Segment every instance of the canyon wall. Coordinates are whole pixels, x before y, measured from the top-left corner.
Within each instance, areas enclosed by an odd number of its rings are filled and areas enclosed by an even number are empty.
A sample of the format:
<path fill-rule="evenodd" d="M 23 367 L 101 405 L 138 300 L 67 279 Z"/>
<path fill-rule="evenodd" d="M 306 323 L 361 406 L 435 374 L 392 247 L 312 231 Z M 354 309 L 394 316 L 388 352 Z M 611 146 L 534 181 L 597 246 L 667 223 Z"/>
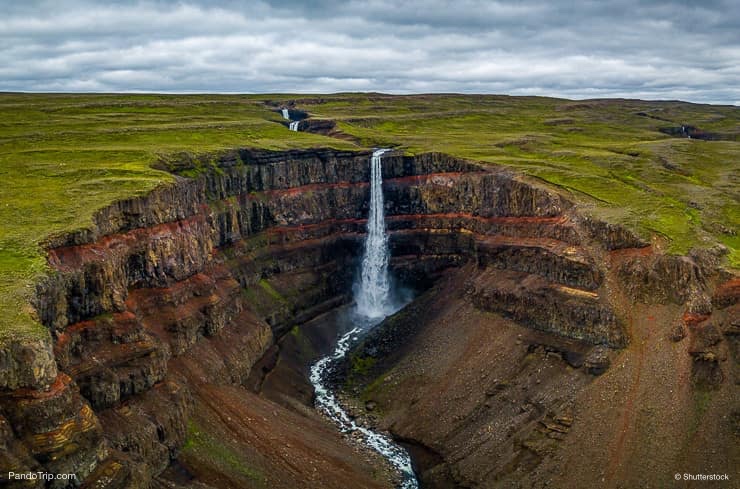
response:
<path fill-rule="evenodd" d="M 101 487 L 133 487 L 162 473 L 177 456 L 188 435 L 188 419 L 198 414 L 197 383 L 244 385 L 254 364 L 291 328 L 350 300 L 367 215 L 370 152 L 344 152 L 324 149 L 276 152 L 247 149 L 199 157 L 183 154 L 159 164 L 176 175 L 177 180 L 142 197 L 118 202 L 98 212 L 90 229 L 49 239 L 50 275 L 39 285 L 34 306 L 51 339 L 28 342 L 3 352 L 3 391 L 0 395 L 2 470 L 75 473 L 86 485 Z M 622 347 L 628 340 L 623 322 L 605 283 L 607 257 L 622 250 L 647 249 L 644 242 L 624 229 L 582 218 L 567 198 L 500 168 L 481 166 L 441 154 L 406 156 L 391 153 L 383 159 L 384 192 L 394 274 L 403 282 L 420 287 L 430 283 L 447 268 L 468 263 L 478 271 L 466 291 L 480 310 L 498 312 L 530 328 L 597 345 Z M 675 272 L 701 285 L 703 275 L 690 263 Z M 205 357 L 214 359 L 207 369 L 192 370 Z M 627 275 L 638 266 L 622 260 L 620 265 Z M 686 300 L 666 293 L 666 300 Z"/>

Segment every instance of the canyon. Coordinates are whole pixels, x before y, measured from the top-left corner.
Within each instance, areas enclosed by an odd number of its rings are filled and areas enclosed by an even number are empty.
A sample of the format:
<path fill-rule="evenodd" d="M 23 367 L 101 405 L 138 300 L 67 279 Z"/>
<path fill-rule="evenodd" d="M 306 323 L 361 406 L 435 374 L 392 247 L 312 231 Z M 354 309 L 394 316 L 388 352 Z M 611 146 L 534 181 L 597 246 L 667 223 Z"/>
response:
<path fill-rule="evenodd" d="M 423 487 L 594 487 L 630 487 L 645 480 L 660 487 L 677 472 L 729 471 L 737 459 L 740 412 L 737 405 L 739 278 L 721 267 L 722 249 L 700 250 L 683 256 L 665 253 L 660 237 L 649 241 L 623 227 L 595 218 L 569 194 L 507 168 L 435 153 L 406 154 L 390 150 L 381 161 L 392 280 L 418 297 L 379 326 L 351 350 L 333 381 L 358 419 L 389 433 L 410 451 Z M 370 201 L 370 151 L 315 149 L 273 151 L 246 148 L 199 155 L 184 153 L 157 163 L 177 178 L 143 196 L 119 201 L 95 214 L 92 228 L 57 235 L 46 242 L 50 272 L 37 286 L 32 307 L 50 336 L 14 343 L 0 353 L 1 470 L 75 473 L 77 482 L 52 481 L 46 487 L 323 487 L 392 487 L 397 477 L 382 459 L 339 434 L 314 408 L 308 366 L 331 351 L 339 331 L 331 319 L 353 300 Z M 43 481 L 10 481 L 10 487 L 45 487 Z M 654 457 L 657 446 L 673 446 Z"/>

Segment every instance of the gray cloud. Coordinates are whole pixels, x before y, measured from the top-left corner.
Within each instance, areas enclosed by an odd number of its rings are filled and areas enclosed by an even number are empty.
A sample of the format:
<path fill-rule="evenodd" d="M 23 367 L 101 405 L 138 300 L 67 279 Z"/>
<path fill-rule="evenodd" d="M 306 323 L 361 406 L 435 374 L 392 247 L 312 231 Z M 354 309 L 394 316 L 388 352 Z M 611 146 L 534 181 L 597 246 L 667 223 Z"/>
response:
<path fill-rule="evenodd" d="M 600 1 L 421 1 L 359 0 L 341 3 L 328 1 L 116 1 L 106 2 L 72 1 L 13 2 L 0 8 L 0 91 L 290 92 L 380 91 L 393 93 L 448 92 L 531 94 L 576 98 L 613 97 L 680 99 L 701 102 L 740 104 L 740 11 L 733 1 L 687 2 L 617 0 L 607 3 Z"/>

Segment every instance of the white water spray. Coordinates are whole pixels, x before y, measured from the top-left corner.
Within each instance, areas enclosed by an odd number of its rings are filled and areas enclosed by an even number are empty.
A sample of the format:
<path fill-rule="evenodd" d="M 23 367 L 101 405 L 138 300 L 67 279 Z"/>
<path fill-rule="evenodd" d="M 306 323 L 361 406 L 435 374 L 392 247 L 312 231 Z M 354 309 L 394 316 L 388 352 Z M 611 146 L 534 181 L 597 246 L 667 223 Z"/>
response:
<path fill-rule="evenodd" d="M 389 314 L 391 306 L 389 298 L 390 286 L 388 274 L 389 252 L 384 215 L 384 201 L 382 187 L 382 174 L 381 157 L 388 149 L 381 149 L 373 152 L 371 160 L 370 199 L 370 208 L 367 226 L 367 235 L 362 263 L 361 280 L 356 300 L 358 313 L 369 318 L 380 318 Z"/>
<path fill-rule="evenodd" d="M 291 121 L 289 125 L 289 129 L 292 131 L 298 131 L 298 128 L 300 121 Z"/>
<path fill-rule="evenodd" d="M 284 119 L 289 120 L 290 120 L 289 111 L 289 109 L 285 108 L 283 108 L 282 111 L 282 115 Z"/>

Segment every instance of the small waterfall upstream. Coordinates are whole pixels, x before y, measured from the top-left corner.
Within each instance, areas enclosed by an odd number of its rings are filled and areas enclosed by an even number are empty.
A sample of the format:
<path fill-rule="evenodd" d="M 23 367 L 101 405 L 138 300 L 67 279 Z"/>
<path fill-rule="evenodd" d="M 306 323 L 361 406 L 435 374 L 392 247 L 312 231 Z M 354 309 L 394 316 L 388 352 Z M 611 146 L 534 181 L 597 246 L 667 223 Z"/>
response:
<path fill-rule="evenodd" d="M 387 316 L 397 311 L 399 307 L 392 302 L 390 295 L 390 282 L 388 274 L 389 255 L 388 240 L 385 224 L 381 158 L 388 149 L 382 149 L 374 152 L 371 159 L 370 198 L 370 208 L 367 226 L 367 233 L 361 271 L 361 279 L 356 296 L 356 309 L 347 315 L 347 321 L 352 327 L 338 339 L 335 349 L 332 353 L 319 359 L 310 369 L 310 380 L 314 387 L 316 396 L 315 405 L 317 409 L 325 413 L 338 427 L 342 433 L 358 433 L 363 443 L 379 453 L 390 462 L 401 477 L 399 489 L 418 489 L 418 482 L 412 467 L 411 458 L 404 448 L 398 445 L 388 436 L 371 430 L 359 424 L 349 416 L 329 387 L 328 376 L 336 364 L 367 331 L 378 324 Z"/>
<path fill-rule="evenodd" d="M 297 132 L 299 129 L 299 125 L 300 121 L 292 121 L 291 122 L 289 109 L 285 108 L 284 107 L 281 111 L 283 118 L 289 121 L 289 130 Z"/>

